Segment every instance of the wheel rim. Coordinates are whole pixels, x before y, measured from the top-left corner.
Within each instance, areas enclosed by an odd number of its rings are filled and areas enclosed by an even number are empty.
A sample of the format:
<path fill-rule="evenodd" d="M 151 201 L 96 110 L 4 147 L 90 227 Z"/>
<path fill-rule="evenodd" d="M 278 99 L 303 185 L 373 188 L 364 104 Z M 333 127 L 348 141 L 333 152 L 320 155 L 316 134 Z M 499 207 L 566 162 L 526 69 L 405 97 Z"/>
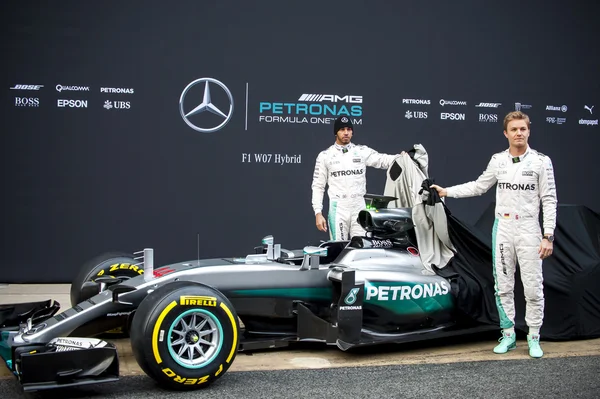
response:
<path fill-rule="evenodd" d="M 219 352 L 221 348 L 223 337 L 223 333 L 221 324 L 217 318 L 211 313 L 202 309 L 193 309 L 185 312 L 178 316 L 172 323 L 169 331 L 168 346 L 170 354 L 174 361 L 186 368 L 200 368 L 211 362 Z"/>

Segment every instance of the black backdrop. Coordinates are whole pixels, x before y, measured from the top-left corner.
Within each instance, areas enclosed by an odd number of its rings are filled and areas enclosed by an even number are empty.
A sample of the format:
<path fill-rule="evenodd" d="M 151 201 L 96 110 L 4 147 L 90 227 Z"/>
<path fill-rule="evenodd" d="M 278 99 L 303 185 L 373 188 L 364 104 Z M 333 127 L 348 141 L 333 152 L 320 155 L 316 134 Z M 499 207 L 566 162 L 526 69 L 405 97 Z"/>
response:
<path fill-rule="evenodd" d="M 443 186 L 477 178 L 492 154 L 507 147 L 500 121 L 521 102 L 532 121 L 531 146 L 553 157 L 560 203 L 579 203 L 598 211 L 598 159 L 600 127 L 580 121 L 598 121 L 600 56 L 597 50 L 599 4 L 588 1 L 530 1 L 526 2 L 436 1 L 183 1 L 119 1 L 1 2 L 2 87 L 2 248 L 0 252 L 0 282 L 70 282 L 82 261 L 107 250 L 133 251 L 155 247 L 157 264 L 196 258 L 200 239 L 200 257 L 244 255 L 268 233 L 284 246 L 296 248 L 328 238 L 316 230 L 310 202 L 312 171 L 317 153 L 333 142 L 331 115 L 319 115 L 323 105 L 352 108 L 356 123 L 354 141 L 384 152 L 396 153 L 420 142 L 430 152 L 430 175 Z M 178 106 L 185 87 L 200 78 L 214 78 L 230 90 L 234 105 L 231 118 L 223 128 L 211 133 L 198 132 L 185 123 Z M 493 190 L 479 198 L 447 201 L 452 212 L 467 223 L 474 223 L 493 199 Z M 183 102 L 184 114 L 202 102 L 205 82 L 191 87 Z M 210 83 L 213 104 L 227 115 L 230 101 L 218 84 Z M 220 124 L 224 118 L 205 112 L 189 117 L 190 123 L 206 128 Z M 381 194 L 385 178 L 383 170 L 368 171 L 368 191 Z M 305 124 L 295 111 L 303 106 L 314 112 Z M 300 163 L 274 164 L 276 153 Z M 272 154 L 270 163 L 256 163 L 255 154 Z M 442 113 L 463 114 L 465 120 L 440 119 Z M 480 122 L 480 114 L 497 115 L 498 122 Z M 129 89 L 134 93 L 108 93 L 102 88 Z M 312 96 L 303 94 L 338 95 L 338 101 Z M 64 86 L 88 87 L 89 91 L 68 91 Z M 467 105 L 440 105 L 440 100 L 463 102 Z M 482 103 L 499 103 L 498 108 L 476 107 Z M 79 99 L 87 103 L 65 103 L 58 101 Z M 322 117 L 321 123 L 310 123 L 312 117 Z M 415 104 L 412 100 L 428 100 L 430 104 Z M 247 153 L 253 162 L 241 162 Z"/>

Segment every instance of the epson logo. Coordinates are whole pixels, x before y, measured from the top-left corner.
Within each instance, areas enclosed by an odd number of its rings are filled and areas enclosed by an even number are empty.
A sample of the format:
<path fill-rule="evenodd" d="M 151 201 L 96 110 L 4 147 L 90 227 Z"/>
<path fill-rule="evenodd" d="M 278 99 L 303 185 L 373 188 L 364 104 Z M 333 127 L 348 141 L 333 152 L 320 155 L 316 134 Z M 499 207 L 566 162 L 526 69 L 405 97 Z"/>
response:
<path fill-rule="evenodd" d="M 365 298 L 367 301 L 372 300 L 382 301 L 397 300 L 409 300 L 446 295 L 450 292 L 450 287 L 448 283 L 442 280 L 441 282 L 422 284 L 394 286 L 376 286 L 372 284 L 367 284 L 365 287 Z"/>
<path fill-rule="evenodd" d="M 298 100 L 298 101 L 317 102 L 321 102 L 325 101 L 334 102 L 360 103 L 364 102 L 362 96 L 350 95 L 340 96 L 336 95 L 324 94 L 302 94 Z"/>
<path fill-rule="evenodd" d="M 466 119 L 466 115 L 462 113 L 441 113 L 441 119 L 444 120 L 450 119 L 451 120 L 463 121 Z"/>
<path fill-rule="evenodd" d="M 523 171 L 522 173 L 522 177 L 523 176 L 533 177 L 534 176 L 534 172 L 532 171 Z"/>
<path fill-rule="evenodd" d="M 99 89 L 101 93 L 123 94 L 134 94 L 134 89 L 132 88 L 113 88 L 103 87 Z"/>
<path fill-rule="evenodd" d="M 11 90 L 36 90 L 36 91 L 45 86 L 41 85 L 28 85 L 18 84 L 13 87 L 10 87 Z"/>
<path fill-rule="evenodd" d="M 88 101 L 86 100 L 74 100 L 58 99 L 57 102 L 57 106 L 60 107 L 81 108 L 87 108 L 88 106 Z"/>
<path fill-rule="evenodd" d="M 363 169 L 357 169 L 355 170 L 349 170 L 341 171 L 331 172 L 331 176 L 334 177 L 339 177 L 357 175 L 362 175 L 364 171 Z"/>
<path fill-rule="evenodd" d="M 38 98 L 30 98 L 22 97 L 24 98 L 16 97 L 15 98 L 15 106 L 20 107 L 39 107 L 40 103 Z"/>
<path fill-rule="evenodd" d="M 479 114 L 479 122 L 485 122 L 483 123 L 492 122 L 497 122 L 498 120 L 498 115 L 496 114 Z"/>
<path fill-rule="evenodd" d="M 431 104 L 430 100 L 426 99 L 403 99 L 402 102 L 403 104 L 422 105 L 429 105 Z"/>

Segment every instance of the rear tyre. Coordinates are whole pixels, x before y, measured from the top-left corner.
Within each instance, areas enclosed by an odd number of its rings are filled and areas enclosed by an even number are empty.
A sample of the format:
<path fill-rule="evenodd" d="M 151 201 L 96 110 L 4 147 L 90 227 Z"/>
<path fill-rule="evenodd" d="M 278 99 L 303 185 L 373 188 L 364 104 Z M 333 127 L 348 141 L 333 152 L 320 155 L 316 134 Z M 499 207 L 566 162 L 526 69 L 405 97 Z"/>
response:
<path fill-rule="evenodd" d="M 237 353 L 239 338 L 238 317 L 233 307 L 226 297 L 217 290 L 198 283 L 180 281 L 171 283 L 161 287 L 147 296 L 142 302 L 136 311 L 130 331 L 132 350 L 137 361 L 141 368 L 162 387 L 174 390 L 193 390 L 206 387 L 222 376 L 233 362 Z"/>

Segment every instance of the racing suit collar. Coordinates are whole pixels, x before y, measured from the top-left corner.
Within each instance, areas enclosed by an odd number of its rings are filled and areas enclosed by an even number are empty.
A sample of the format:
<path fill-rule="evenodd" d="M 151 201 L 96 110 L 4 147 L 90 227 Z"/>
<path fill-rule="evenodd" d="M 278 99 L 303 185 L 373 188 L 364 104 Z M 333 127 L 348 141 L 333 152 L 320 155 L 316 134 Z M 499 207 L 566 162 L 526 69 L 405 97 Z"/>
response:
<path fill-rule="evenodd" d="M 340 145 L 336 143 L 334 143 L 334 148 L 339 151 L 345 153 L 347 152 L 354 147 L 354 143 L 350 143 L 346 145 Z"/>
<path fill-rule="evenodd" d="M 510 149 L 507 149 L 506 151 L 508 156 L 512 161 L 513 163 L 517 163 L 522 161 L 529 155 L 531 151 L 529 150 L 531 149 L 528 144 L 526 151 L 521 155 L 516 157 L 511 155 L 510 153 Z"/>

